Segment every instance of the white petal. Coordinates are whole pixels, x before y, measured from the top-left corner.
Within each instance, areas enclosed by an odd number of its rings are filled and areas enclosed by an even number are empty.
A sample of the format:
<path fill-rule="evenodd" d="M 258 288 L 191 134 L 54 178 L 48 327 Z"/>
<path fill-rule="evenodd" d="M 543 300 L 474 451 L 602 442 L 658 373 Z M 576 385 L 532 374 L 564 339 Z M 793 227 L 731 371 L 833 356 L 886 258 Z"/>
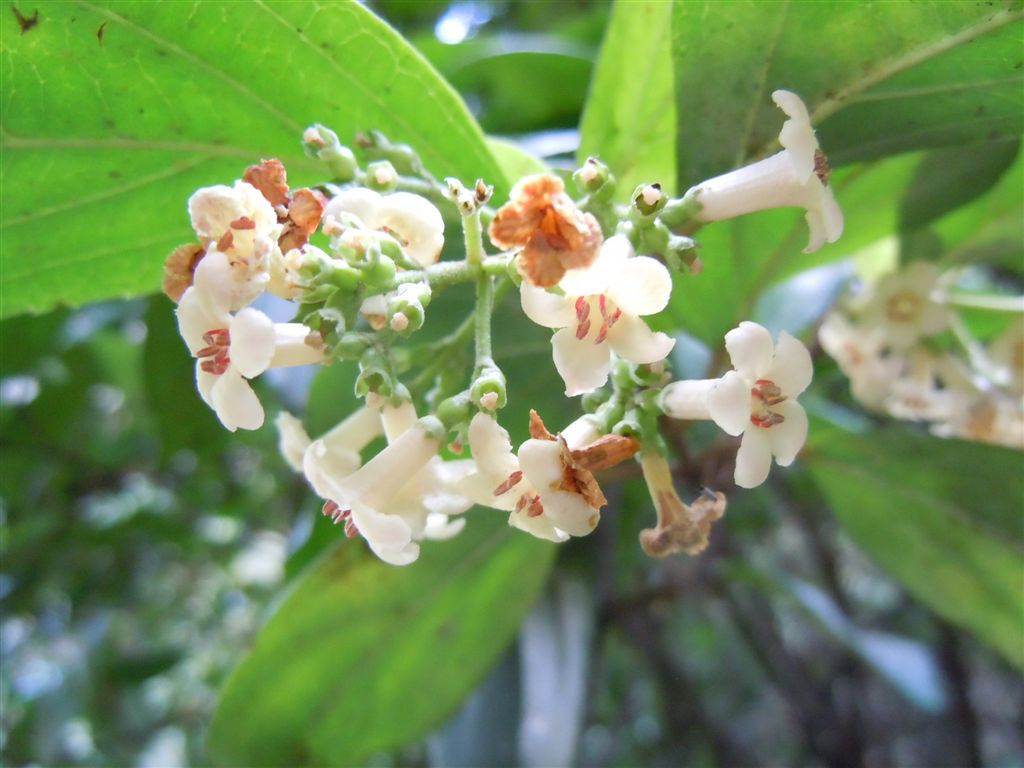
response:
<path fill-rule="evenodd" d="M 737 485 L 744 488 L 752 488 L 760 485 L 768 478 L 772 456 L 769 438 L 766 429 L 752 427 L 744 432 L 736 459 L 734 478 Z"/>
<path fill-rule="evenodd" d="M 556 527 L 547 515 L 529 516 L 524 509 L 517 513 L 513 511 L 509 517 L 508 522 L 510 526 L 526 532 L 536 537 L 559 543 L 568 539 L 569 535 Z"/>
<path fill-rule="evenodd" d="M 844 228 L 844 219 L 842 211 L 835 199 L 833 191 L 831 187 L 826 187 L 823 202 L 823 208 L 824 226 L 826 234 L 826 239 L 828 243 L 836 242 L 842 235 Z"/>
<path fill-rule="evenodd" d="M 179 331 L 193 355 L 208 345 L 203 337 L 208 331 L 226 328 L 230 325 L 231 316 L 224 312 L 213 311 L 208 303 L 204 301 L 203 293 L 194 286 L 186 289 L 176 309 Z"/>
<path fill-rule="evenodd" d="M 570 424 L 561 431 L 561 435 L 570 448 L 578 448 L 589 444 L 601 437 L 602 433 L 598 423 L 595 418 L 588 415 L 583 415 Z"/>
<path fill-rule="evenodd" d="M 300 420 L 287 411 L 281 411 L 274 420 L 279 436 L 279 449 L 287 464 L 296 472 L 303 472 L 303 457 L 311 442 L 309 437 Z"/>
<path fill-rule="evenodd" d="M 775 347 L 773 361 L 764 378 L 770 379 L 779 387 L 784 396 L 794 398 L 804 391 L 811 382 L 813 374 L 813 364 L 809 352 L 802 343 L 786 332 L 781 332 Z"/>
<path fill-rule="evenodd" d="M 565 328 L 574 322 L 575 318 L 572 299 L 554 294 L 542 288 L 533 285 L 525 279 L 521 285 L 521 303 L 524 313 L 535 323 L 541 326 L 551 328 Z"/>
<path fill-rule="evenodd" d="M 662 360 L 672 351 L 676 340 L 662 332 L 654 332 L 638 316 L 624 313 L 608 332 L 607 342 L 618 355 L 637 364 L 654 363 Z"/>
<path fill-rule="evenodd" d="M 477 413 L 470 422 L 468 437 L 472 455 L 480 472 L 491 479 L 497 480 L 495 487 L 512 473 L 518 469 L 518 462 L 513 452 L 508 432 L 492 416 L 482 413 Z"/>
<path fill-rule="evenodd" d="M 765 430 L 756 430 L 767 432 L 771 446 L 771 450 L 779 466 L 789 466 L 805 443 L 808 430 L 808 421 L 805 411 L 796 401 L 788 400 L 774 407 L 775 411 L 784 417 L 784 421 Z"/>
<path fill-rule="evenodd" d="M 540 491 L 541 498 L 544 509 L 543 515 L 549 518 L 555 527 L 573 536 L 583 536 L 592 532 L 596 527 L 600 518 L 599 511 L 589 506 L 580 494 L 558 490 L 556 491 Z"/>
<path fill-rule="evenodd" d="M 418 195 L 406 192 L 398 192 L 384 197 L 377 208 L 377 223 L 375 228 L 386 228 L 394 233 L 403 244 L 406 254 L 423 266 L 427 266 L 437 261 L 444 243 L 444 221 L 438 209 L 428 200 Z"/>
<path fill-rule="evenodd" d="M 453 519 L 445 515 L 438 513 L 430 513 L 427 518 L 422 538 L 434 540 L 446 540 L 451 538 L 458 534 L 465 527 L 466 521 L 464 517 L 457 517 Z"/>
<path fill-rule="evenodd" d="M 324 435 L 320 439 L 328 449 L 344 448 L 358 452 L 383 433 L 379 409 L 368 407 L 361 407 L 355 411 Z"/>
<path fill-rule="evenodd" d="M 595 295 L 606 292 L 622 272 L 624 262 L 633 257 L 634 251 L 630 241 L 624 235 L 616 235 L 603 242 L 598 257 L 593 264 L 585 268 L 568 270 L 559 283 L 560 287 L 571 297 Z"/>
<path fill-rule="evenodd" d="M 543 493 L 547 492 L 558 486 L 563 481 L 563 470 L 561 456 L 561 449 L 558 441 L 534 439 L 529 439 L 520 446 L 518 454 L 519 463 L 526 479 L 538 492 Z"/>
<path fill-rule="evenodd" d="M 823 210 L 820 206 L 814 205 L 807 205 L 805 212 L 805 221 L 808 227 L 809 235 L 808 243 L 803 250 L 804 253 L 813 253 L 823 246 L 827 240 L 827 234 Z"/>
<path fill-rule="evenodd" d="M 661 311 L 667 306 L 672 290 L 672 279 L 667 269 L 661 262 L 649 257 L 641 256 L 623 261 L 621 269 L 608 288 L 608 295 L 626 315 L 650 315 Z"/>
<path fill-rule="evenodd" d="M 806 107 L 797 94 L 783 90 L 777 90 L 772 94 L 773 102 L 791 118 L 784 123 L 779 136 L 780 143 L 790 154 L 796 174 L 804 180 L 814 173 L 815 161 L 814 156 L 818 146 Z"/>
<path fill-rule="evenodd" d="M 199 237 L 216 240 L 229 228 L 229 223 L 246 214 L 242 202 L 233 188 L 223 185 L 217 185 L 198 189 L 188 200 L 188 209 L 193 228 Z"/>
<path fill-rule="evenodd" d="M 197 361 L 196 368 L 196 376 L 197 388 L 203 400 L 209 407 L 214 408 L 212 394 L 213 388 L 219 379 L 219 376 L 203 371 L 200 366 L 201 361 Z"/>
<path fill-rule="evenodd" d="M 412 532 L 408 523 L 399 515 L 383 514 L 365 504 L 354 504 L 351 508 L 352 519 L 359 532 L 367 542 L 374 553 L 382 560 L 390 564 L 400 566 L 407 565 L 416 560 L 419 554 L 419 545 L 412 541 Z"/>
<path fill-rule="evenodd" d="M 707 401 L 709 415 L 723 431 L 734 436 L 741 434 L 750 426 L 751 404 L 751 388 L 745 378 L 735 371 L 729 371 L 710 390 Z"/>
<path fill-rule="evenodd" d="M 273 321 L 261 311 L 251 308 L 245 308 L 235 315 L 230 326 L 230 347 L 229 356 L 232 364 L 244 377 L 251 378 L 257 376 L 266 370 L 274 354 L 276 338 Z"/>
<path fill-rule="evenodd" d="M 227 255 L 218 251 L 208 251 L 196 267 L 193 278 L 193 288 L 198 289 L 209 312 L 224 315 L 232 308 L 233 294 L 235 287 L 235 275 Z"/>
<path fill-rule="evenodd" d="M 344 506 L 358 500 L 377 508 L 382 508 L 402 490 L 437 454 L 439 447 L 438 439 L 432 438 L 423 425 L 417 424 L 407 430 L 345 480 L 333 500 Z"/>
<path fill-rule="evenodd" d="M 771 364 L 774 348 L 770 334 L 763 326 L 749 321 L 742 321 L 740 325 L 727 333 L 725 337 L 725 345 L 735 369 L 750 383 L 762 377 Z"/>
<path fill-rule="evenodd" d="M 302 470 L 312 488 L 323 499 L 338 499 L 342 497 L 343 486 L 342 481 L 358 469 L 361 463 L 361 459 L 359 453 L 344 445 L 328 445 L 321 439 L 312 442 L 303 456 Z"/>
<path fill-rule="evenodd" d="M 273 354 L 268 367 L 276 368 L 323 363 L 325 359 L 322 341 L 318 335 L 312 335 L 308 327 L 300 323 L 274 323 L 275 342 Z"/>
<path fill-rule="evenodd" d="M 572 328 L 563 328 L 554 334 L 552 341 L 554 363 L 566 386 L 565 394 L 570 397 L 592 391 L 606 383 L 611 366 L 609 344 L 596 344 L 590 339 L 578 340 Z"/>
<path fill-rule="evenodd" d="M 234 366 L 229 366 L 226 372 L 219 376 L 211 391 L 213 406 L 223 425 L 231 431 L 239 429 L 255 430 L 262 426 L 264 419 L 263 409 L 255 393 L 248 382 L 235 370 Z"/>
<path fill-rule="evenodd" d="M 332 217 L 340 221 L 343 213 L 348 213 L 358 218 L 365 227 L 371 229 L 378 229 L 377 211 L 382 199 L 381 195 L 370 189 L 359 187 L 355 187 L 342 190 L 329 201 L 325 209 L 324 218 Z"/>

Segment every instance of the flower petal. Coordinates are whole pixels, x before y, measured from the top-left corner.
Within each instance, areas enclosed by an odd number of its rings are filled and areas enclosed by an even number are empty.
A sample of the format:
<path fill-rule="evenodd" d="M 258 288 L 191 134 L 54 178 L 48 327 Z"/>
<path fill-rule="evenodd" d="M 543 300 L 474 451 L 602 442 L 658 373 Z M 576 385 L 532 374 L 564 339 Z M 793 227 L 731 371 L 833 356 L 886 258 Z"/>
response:
<path fill-rule="evenodd" d="M 197 361 L 196 366 L 196 376 L 197 388 L 203 400 L 209 407 L 214 408 L 212 396 L 212 391 L 214 386 L 220 378 L 218 375 L 212 374 L 202 370 L 200 366 L 202 361 Z"/>
<path fill-rule="evenodd" d="M 213 405 L 218 417 L 226 428 L 233 432 L 238 428 L 254 430 L 262 426 L 264 419 L 264 412 L 258 398 L 248 382 L 239 373 L 234 366 L 230 366 L 212 387 L 211 397 Z"/>
<path fill-rule="evenodd" d="M 583 536 L 592 532 L 596 527 L 600 518 L 600 512 L 590 506 L 581 495 L 565 491 L 557 490 L 553 491 L 540 491 L 541 500 L 544 508 L 543 516 L 547 516 L 555 527 L 573 536 Z"/>
<path fill-rule="evenodd" d="M 302 472 L 304 455 L 310 444 L 310 439 L 300 420 L 287 411 L 281 411 L 274 420 L 279 436 L 279 450 L 288 465 L 296 472 Z"/>
<path fill-rule="evenodd" d="M 328 202 L 324 212 L 324 218 L 331 217 L 340 222 L 342 215 L 346 213 L 355 216 L 367 229 L 374 229 L 378 228 L 377 211 L 382 199 L 380 194 L 372 190 L 361 187 L 353 187 L 341 191 Z"/>
<path fill-rule="evenodd" d="M 772 95 L 774 103 L 790 117 L 784 124 L 779 134 L 779 142 L 788 152 L 796 173 L 803 180 L 814 174 L 815 162 L 814 155 L 819 146 L 805 105 L 797 94 L 783 90 L 775 90 Z"/>
<path fill-rule="evenodd" d="M 209 331 L 229 327 L 231 317 L 225 312 L 212 311 L 210 305 L 205 301 L 201 290 L 193 286 L 185 290 L 176 309 L 179 331 L 193 355 L 209 345 L 202 337 Z"/>
<path fill-rule="evenodd" d="M 775 347 L 773 360 L 765 376 L 777 385 L 785 397 L 794 398 L 804 391 L 810 384 L 813 374 L 813 364 L 809 352 L 802 343 L 786 332 L 781 332 Z"/>
<path fill-rule="evenodd" d="M 430 201 L 418 195 L 406 192 L 397 192 L 383 197 L 376 210 L 377 220 L 376 228 L 386 228 L 398 236 L 407 255 L 423 266 L 427 266 L 437 261 L 444 243 L 444 222 L 440 212 Z"/>
<path fill-rule="evenodd" d="M 524 508 L 518 513 L 513 511 L 510 515 L 508 521 L 510 526 L 526 532 L 538 538 L 544 539 L 559 543 L 568 539 L 569 535 L 556 527 L 548 516 L 543 514 L 535 516 L 529 516 Z"/>
<path fill-rule="evenodd" d="M 566 386 L 565 394 L 570 397 L 592 391 L 606 383 L 611 366 L 610 349 L 607 344 L 596 344 L 590 339 L 579 340 L 571 328 L 563 328 L 554 334 L 552 341 L 554 363 Z"/>
<path fill-rule="evenodd" d="M 570 325 L 575 320 L 572 301 L 566 297 L 551 293 L 524 280 L 521 286 L 521 302 L 524 313 L 535 323 L 541 326 L 551 328 L 564 328 Z"/>
<path fill-rule="evenodd" d="M 742 433 L 750 427 L 751 401 L 750 385 L 737 371 L 729 371 L 713 385 L 707 397 L 707 407 L 710 416 L 720 428 L 728 434 L 735 436 Z"/>
<path fill-rule="evenodd" d="M 427 517 L 423 533 L 423 538 L 434 540 L 446 540 L 451 538 L 458 534 L 465 526 L 466 522 L 465 518 L 460 516 L 452 519 L 447 515 L 436 513 L 430 513 Z"/>
<path fill-rule="evenodd" d="M 470 422 L 468 433 L 469 444 L 479 472 L 496 481 L 494 488 L 518 468 L 518 462 L 513 452 L 508 432 L 492 416 L 482 413 L 477 413 Z"/>
<path fill-rule="evenodd" d="M 662 360 L 672 351 L 676 340 L 664 333 L 652 331 L 643 320 L 635 315 L 624 313 L 609 331 L 607 342 L 618 355 L 638 364 L 653 363 Z"/>
<path fill-rule="evenodd" d="M 590 267 L 581 269 L 569 269 L 558 285 L 571 297 L 595 295 L 606 292 L 623 271 L 623 264 L 634 255 L 633 247 L 626 236 L 616 235 L 604 241 L 597 259 Z"/>
<path fill-rule="evenodd" d="M 725 345 L 735 369 L 751 384 L 763 376 L 771 364 L 774 347 L 769 331 L 759 324 L 744 320 L 738 327 L 728 332 L 725 337 Z"/>
<path fill-rule="evenodd" d="M 795 400 L 788 400 L 774 407 L 775 411 L 784 417 L 784 421 L 764 431 L 768 433 L 772 452 L 778 465 L 783 466 L 789 466 L 805 443 L 808 431 L 808 420 L 804 409 Z"/>
<path fill-rule="evenodd" d="M 640 256 L 623 261 L 615 280 L 611 282 L 608 288 L 608 295 L 625 314 L 638 315 L 650 315 L 661 311 L 667 306 L 672 290 L 672 279 L 667 269 L 661 262 L 646 256 Z"/>
<path fill-rule="evenodd" d="M 418 544 L 412 541 L 412 532 L 408 523 L 399 515 L 382 514 L 368 505 L 358 503 L 351 506 L 351 517 L 359 532 L 367 542 L 373 552 L 382 560 L 390 564 L 400 566 L 408 565 L 418 558 L 420 548 Z"/>
<path fill-rule="evenodd" d="M 736 459 L 734 478 L 737 485 L 744 488 L 753 488 L 763 483 L 767 478 L 770 470 L 772 455 L 770 442 L 768 434 L 769 430 L 753 427 L 744 432 Z"/>
<path fill-rule="evenodd" d="M 235 275 L 227 255 L 219 251 L 210 251 L 201 259 L 194 272 L 193 285 L 200 293 L 208 311 L 213 314 L 226 315 L 232 307 L 233 293 L 235 286 Z"/>
<path fill-rule="evenodd" d="M 520 446 L 518 453 L 518 459 L 526 480 L 540 493 L 545 493 L 560 484 L 563 478 L 563 470 L 560 444 L 556 441 L 551 440 L 529 439 Z"/>
<path fill-rule="evenodd" d="M 232 364 L 244 377 L 253 378 L 266 370 L 274 354 L 276 343 L 276 338 L 273 321 L 261 311 L 251 308 L 245 308 L 235 315 L 230 326 L 230 348 L 229 355 Z"/>

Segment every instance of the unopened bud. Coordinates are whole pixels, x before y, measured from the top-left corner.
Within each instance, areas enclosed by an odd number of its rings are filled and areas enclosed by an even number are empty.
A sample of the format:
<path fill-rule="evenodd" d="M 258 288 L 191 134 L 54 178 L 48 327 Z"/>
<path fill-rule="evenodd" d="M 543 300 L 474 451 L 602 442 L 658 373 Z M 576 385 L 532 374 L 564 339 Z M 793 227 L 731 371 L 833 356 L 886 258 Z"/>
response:
<path fill-rule="evenodd" d="M 407 316 L 403 312 L 399 312 L 392 316 L 390 322 L 390 326 L 393 331 L 398 332 L 404 332 L 409 326 L 409 321 Z"/>
<path fill-rule="evenodd" d="M 593 195 L 599 191 L 603 192 L 609 188 L 614 188 L 615 181 L 606 165 L 595 157 L 589 157 L 582 167 L 573 173 L 573 179 L 577 187 L 581 192 Z"/>
<path fill-rule="evenodd" d="M 504 407 L 507 401 L 506 380 L 502 370 L 492 365 L 484 368 L 477 376 L 470 387 L 470 398 L 476 403 L 483 405 L 483 398 L 491 393 L 497 397 L 496 406 L 483 406 L 490 410 Z"/>
<path fill-rule="evenodd" d="M 439 402 L 436 411 L 436 415 L 448 429 L 455 429 L 460 425 L 468 422 L 471 417 L 471 406 L 468 393 L 463 392 Z"/>
<path fill-rule="evenodd" d="M 499 401 L 499 396 L 497 392 L 490 391 L 480 397 L 479 402 L 480 407 L 485 410 L 492 411 L 498 407 Z"/>
<path fill-rule="evenodd" d="M 639 212 L 645 216 L 652 216 L 666 206 L 666 199 L 661 190 L 660 184 L 655 183 L 653 184 L 641 184 L 635 189 L 632 197 L 633 205 Z"/>
<path fill-rule="evenodd" d="M 397 188 L 398 182 L 398 174 L 392 163 L 386 160 L 382 160 L 368 164 L 366 176 L 367 187 L 379 192 L 388 192 L 393 191 Z"/>
<path fill-rule="evenodd" d="M 345 182 L 352 180 L 355 176 L 358 165 L 355 157 L 351 150 L 340 143 L 337 134 L 320 124 L 314 124 L 306 129 L 303 133 L 303 148 L 306 155 L 316 159 L 325 164 L 331 172 L 336 181 Z"/>

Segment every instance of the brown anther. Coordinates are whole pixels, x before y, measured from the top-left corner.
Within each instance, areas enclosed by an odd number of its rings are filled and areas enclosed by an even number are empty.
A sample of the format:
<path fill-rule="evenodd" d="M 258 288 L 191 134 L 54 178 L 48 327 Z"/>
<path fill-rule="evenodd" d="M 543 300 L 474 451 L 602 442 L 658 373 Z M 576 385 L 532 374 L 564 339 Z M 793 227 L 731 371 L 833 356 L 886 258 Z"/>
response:
<path fill-rule="evenodd" d="M 545 512 L 539 495 L 535 495 L 530 501 L 528 506 L 526 512 L 529 517 L 536 517 L 541 515 Z"/>
<path fill-rule="evenodd" d="M 521 481 L 523 473 L 520 469 L 510 474 L 508 478 L 495 488 L 493 495 L 499 496 L 505 493 Z"/>
<path fill-rule="evenodd" d="M 449 442 L 448 448 L 451 452 L 457 455 L 461 455 L 464 448 L 463 444 L 460 439 L 456 439 Z"/>
<path fill-rule="evenodd" d="M 827 157 L 819 147 L 815 152 L 814 158 L 815 162 L 814 173 L 819 179 L 823 186 L 828 186 L 831 169 Z"/>
<path fill-rule="evenodd" d="M 287 205 L 289 188 L 287 182 L 287 176 L 285 168 L 278 159 L 264 159 L 257 165 L 252 165 L 247 168 L 242 179 L 254 187 L 274 206 Z"/>
<path fill-rule="evenodd" d="M 225 253 L 234 245 L 234 235 L 231 229 L 227 229 L 216 243 L 215 250 Z"/>
<path fill-rule="evenodd" d="M 601 437 L 589 445 L 571 451 L 572 460 L 578 466 L 591 472 L 595 472 L 615 466 L 635 455 L 640 450 L 640 442 L 635 437 L 609 434 Z"/>
<path fill-rule="evenodd" d="M 589 319 L 577 324 L 576 335 L 577 340 L 582 340 L 586 337 L 589 332 L 591 325 Z"/>
<path fill-rule="evenodd" d="M 175 302 L 179 301 L 187 288 L 192 285 L 194 272 L 199 262 L 205 254 L 203 247 L 196 243 L 190 243 L 179 246 L 172 250 L 165 260 L 162 287 L 165 294 Z"/>
<path fill-rule="evenodd" d="M 542 287 L 551 287 L 557 284 L 568 269 L 590 266 L 597 257 L 603 238 L 600 226 L 593 216 L 580 210 L 564 190 L 564 183 L 557 177 L 545 173 L 523 179 L 513 188 L 509 202 L 499 208 L 489 229 L 491 241 L 503 248 L 522 247 L 519 262 L 519 270 L 530 283 Z"/>
<path fill-rule="evenodd" d="M 483 205 L 487 203 L 493 194 L 493 186 L 485 184 L 484 179 L 477 179 L 474 191 L 476 200 L 479 205 Z"/>
<path fill-rule="evenodd" d="M 358 535 L 358 529 L 350 516 L 345 518 L 344 531 L 345 536 L 350 539 Z"/>
<path fill-rule="evenodd" d="M 253 230 L 257 227 L 255 221 L 249 217 L 245 216 L 241 216 L 228 224 L 232 229 L 239 230 Z"/>
<path fill-rule="evenodd" d="M 224 346 L 230 343 L 230 334 L 228 328 L 222 328 L 218 329 L 212 329 L 204 333 L 202 338 L 207 344 L 220 346 Z"/>
<path fill-rule="evenodd" d="M 539 415 L 535 410 L 531 409 L 530 413 L 529 428 L 529 433 L 533 439 L 548 440 L 556 440 L 555 436 L 548 431 L 543 421 Z"/>

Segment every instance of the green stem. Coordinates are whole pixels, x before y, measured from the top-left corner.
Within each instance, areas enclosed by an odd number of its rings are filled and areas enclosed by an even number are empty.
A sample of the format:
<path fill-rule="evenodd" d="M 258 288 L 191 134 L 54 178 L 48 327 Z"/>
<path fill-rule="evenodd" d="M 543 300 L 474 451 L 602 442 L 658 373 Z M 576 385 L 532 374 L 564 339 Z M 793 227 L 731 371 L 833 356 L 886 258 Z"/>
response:
<path fill-rule="evenodd" d="M 482 273 L 477 280 L 477 299 L 474 313 L 475 319 L 475 368 L 479 371 L 484 365 L 492 364 L 491 325 L 491 320 L 494 304 L 494 281 L 490 276 Z"/>
<path fill-rule="evenodd" d="M 512 255 L 503 254 L 494 256 L 487 256 L 477 263 L 471 263 L 467 260 L 463 261 L 449 261 L 439 262 L 419 270 L 409 270 L 398 273 L 394 280 L 395 286 L 406 283 L 420 282 L 426 280 L 432 289 L 441 289 L 457 284 L 476 280 L 480 275 L 499 276 L 506 273 Z"/>
<path fill-rule="evenodd" d="M 462 220 L 465 240 L 466 256 L 466 262 L 473 265 L 482 263 L 484 256 L 484 247 L 482 237 L 482 229 L 479 209 L 472 213 L 463 216 Z"/>

